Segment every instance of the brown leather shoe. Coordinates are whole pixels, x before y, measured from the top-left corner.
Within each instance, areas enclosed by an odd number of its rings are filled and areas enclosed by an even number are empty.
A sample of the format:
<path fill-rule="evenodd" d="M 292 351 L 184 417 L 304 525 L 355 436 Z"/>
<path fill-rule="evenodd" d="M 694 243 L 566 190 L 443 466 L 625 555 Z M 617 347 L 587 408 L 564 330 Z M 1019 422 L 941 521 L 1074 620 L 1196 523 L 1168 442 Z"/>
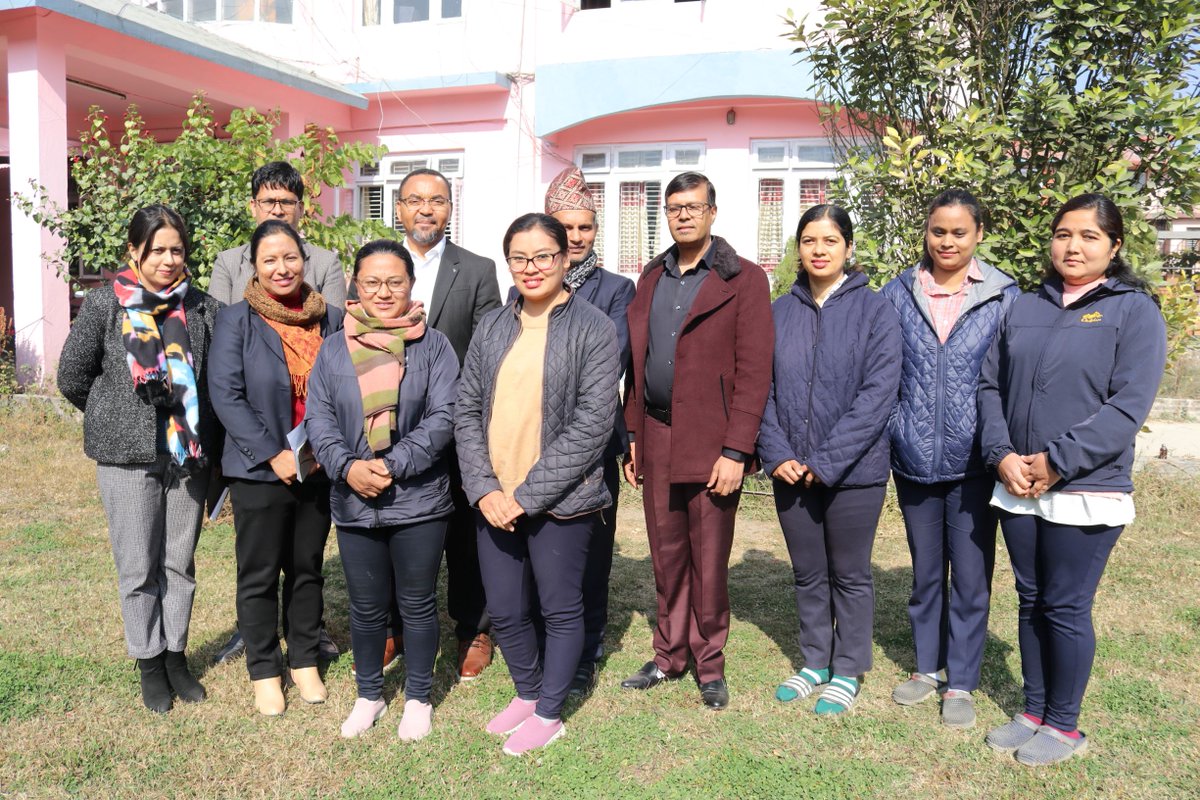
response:
<path fill-rule="evenodd" d="M 459 679 L 465 681 L 477 678 L 482 671 L 493 662 L 493 641 L 488 633 L 478 633 L 472 641 L 459 641 Z"/>
<path fill-rule="evenodd" d="M 402 634 L 387 638 L 385 645 L 382 672 L 386 675 L 392 671 L 399 663 L 400 658 L 404 655 Z M 355 662 L 351 662 L 351 668 L 352 676 L 356 677 L 357 675 Z"/>

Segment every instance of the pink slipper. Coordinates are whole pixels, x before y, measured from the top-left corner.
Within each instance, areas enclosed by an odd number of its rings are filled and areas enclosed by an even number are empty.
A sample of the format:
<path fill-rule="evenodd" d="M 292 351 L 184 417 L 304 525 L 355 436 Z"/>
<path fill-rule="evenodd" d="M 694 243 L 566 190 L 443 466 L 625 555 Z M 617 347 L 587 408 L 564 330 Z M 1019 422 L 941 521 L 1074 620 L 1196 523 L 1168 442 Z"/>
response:
<path fill-rule="evenodd" d="M 397 732 L 400 740 L 410 742 L 418 741 L 428 735 L 432 730 L 431 719 L 433 708 L 430 703 L 417 700 L 408 700 L 405 704 L 402 717 Z"/>
<path fill-rule="evenodd" d="M 358 697 L 350 714 L 341 726 L 341 737 L 346 738 L 354 738 L 364 733 L 372 727 L 387 712 L 387 705 L 382 699 L 374 700 Z"/>
<path fill-rule="evenodd" d="M 535 715 L 524 721 L 508 739 L 503 748 L 504 753 L 514 756 L 520 756 L 531 750 L 547 746 L 562 735 L 565 731 L 565 725 L 559 720 L 545 720 Z"/>
<path fill-rule="evenodd" d="M 508 706 L 488 723 L 486 727 L 487 732 L 500 735 L 511 734 L 526 720 L 533 715 L 536 705 L 535 699 L 527 701 L 517 697 L 510 702 Z"/>

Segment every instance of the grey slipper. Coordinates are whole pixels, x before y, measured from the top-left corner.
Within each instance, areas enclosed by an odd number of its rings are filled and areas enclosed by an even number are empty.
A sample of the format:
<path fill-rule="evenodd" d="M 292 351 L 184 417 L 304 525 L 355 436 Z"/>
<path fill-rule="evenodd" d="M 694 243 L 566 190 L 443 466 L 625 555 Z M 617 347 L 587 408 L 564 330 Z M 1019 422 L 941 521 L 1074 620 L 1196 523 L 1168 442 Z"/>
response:
<path fill-rule="evenodd" d="M 942 695 L 941 722 L 949 727 L 957 729 L 968 729 L 974 726 L 976 719 L 976 714 L 973 704 L 973 698 L 970 692 L 958 690 L 949 690 Z"/>
<path fill-rule="evenodd" d="M 1016 752 L 1016 761 L 1029 766 L 1045 766 L 1065 761 L 1073 756 L 1085 753 L 1087 749 L 1087 737 L 1081 735 L 1077 740 L 1053 728 L 1043 725 L 1029 741 L 1019 747 Z"/>
<path fill-rule="evenodd" d="M 1008 722 L 990 731 L 986 737 L 986 744 L 993 749 L 1002 752 L 1012 752 L 1031 740 L 1037 733 L 1038 727 L 1022 713 L 1018 713 Z"/>
<path fill-rule="evenodd" d="M 930 697 L 941 685 L 937 680 L 922 673 L 912 673 L 909 679 L 895 688 L 892 695 L 894 702 L 903 705 L 914 705 Z"/>

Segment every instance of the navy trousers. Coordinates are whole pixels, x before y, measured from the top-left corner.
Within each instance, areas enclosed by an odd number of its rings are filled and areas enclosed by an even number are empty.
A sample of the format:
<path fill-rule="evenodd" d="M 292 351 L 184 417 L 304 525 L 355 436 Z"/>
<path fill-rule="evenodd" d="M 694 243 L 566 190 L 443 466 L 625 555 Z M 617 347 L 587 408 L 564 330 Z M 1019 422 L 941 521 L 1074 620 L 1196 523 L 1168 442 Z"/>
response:
<path fill-rule="evenodd" d="M 406 670 L 405 699 L 429 702 L 432 684 L 432 674 L 439 643 L 439 628 L 436 598 L 437 577 L 447 528 L 446 518 L 412 524 L 379 528 L 337 528 L 337 538 L 347 586 L 351 637 L 359 697 L 377 701 L 382 695 L 383 683 L 382 667 L 390 607 L 397 603 L 403 614 L 404 653 Z"/>
<path fill-rule="evenodd" d="M 1019 601 L 1019 635 L 1026 713 L 1043 719 L 1045 724 L 1067 732 L 1075 730 L 1095 654 L 1095 635 L 1091 617 L 1094 596 L 1112 550 L 1124 527 L 1098 526 L 1080 527 L 1056 524 L 1034 516 L 1000 512 L 1001 526 L 1012 564 Z"/>
<path fill-rule="evenodd" d="M 559 719 L 584 643 L 582 585 L 590 537 L 595 522 L 594 513 L 563 521 L 549 516 L 519 518 L 514 533 L 491 527 L 481 514 L 477 514 L 478 552 L 489 618 L 520 698 L 537 701 L 536 713 L 544 719 Z M 541 657 L 531 611 L 531 596 L 536 592 L 545 626 L 545 657 Z"/>
<path fill-rule="evenodd" d="M 919 484 L 895 475 L 899 504 L 903 515 L 913 567 L 912 589 L 908 606 L 916 654 L 916 671 L 927 674 L 946 668 L 951 690 L 973 691 L 978 688 L 987 629 L 995 555 L 996 513 L 989 503 L 995 481 L 988 476 L 959 481 Z"/>
<path fill-rule="evenodd" d="M 885 485 L 857 488 L 832 488 L 820 485 L 807 489 L 774 480 L 774 492 L 776 508 L 792 562 L 800 627 L 799 642 L 806 666 L 816 670 L 831 667 L 834 674 L 855 677 L 871 669 L 874 601 L 871 553 L 886 490 Z"/>

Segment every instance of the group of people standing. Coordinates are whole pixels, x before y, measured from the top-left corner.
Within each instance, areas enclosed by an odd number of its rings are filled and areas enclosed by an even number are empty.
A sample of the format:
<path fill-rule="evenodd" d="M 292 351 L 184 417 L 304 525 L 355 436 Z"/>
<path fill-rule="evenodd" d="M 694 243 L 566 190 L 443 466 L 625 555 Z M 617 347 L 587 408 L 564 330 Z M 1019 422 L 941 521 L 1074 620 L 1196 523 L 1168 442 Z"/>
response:
<path fill-rule="evenodd" d="M 349 739 L 367 732 L 386 711 L 382 675 L 402 654 L 407 668 L 399 739 L 417 741 L 431 732 L 433 669 L 440 638 L 435 582 L 445 552 L 460 679 L 471 680 L 491 662 L 494 636 L 515 685 L 515 697 L 486 726 L 513 756 L 544 747 L 562 735 L 565 700 L 592 690 L 603 649 L 620 478 L 641 489 L 658 603 L 652 659 L 620 686 L 642 691 L 694 669 L 702 704 L 717 711 L 730 703 L 723 656 L 730 625 L 728 566 L 743 477 L 760 466 L 769 474 L 794 573 L 803 668 L 775 689 L 784 703 L 819 694 L 814 712 L 834 717 L 853 708 L 871 664 L 874 599 L 870 557 L 889 474 L 894 475 L 913 560 L 912 622 L 917 668 L 892 696 L 908 706 L 940 693 L 943 723 L 971 727 L 987 626 L 998 518 L 1016 574 L 1026 709 L 986 739 L 1029 765 L 1064 760 L 1087 747 L 1076 723 L 1094 652 L 1090 607 L 1108 555 L 1132 515 L 1132 437 L 1149 412 L 1165 358 L 1165 326 L 1151 294 L 1120 257 L 1124 234 L 1116 207 L 1099 194 L 1071 199 L 1053 220 L 1048 274 L 1038 291 L 1021 295 L 1013 279 L 974 256 L 985 230 L 980 205 L 964 190 L 945 191 L 928 208 L 924 259 L 876 293 L 853 266 L 854 228 L 844 209 L 824 204 L 806 210 L 797 227 L 799 278 L 772 306 L 766 273 L 713 233 L 717 189 L 700 173 L 682 173 L 666 187 L 664 212 L 674 245 L 648 265 L 636 284 L 598 265 L 596 207 L 579 169 L 564 170 L 549 187 L 544 213 L 523 214 L 507 228 L 502 250 L 515 286 L 502 306 L 493 263 L 446 240 L 452 187 L 437 171 L 419 170 L 404 178 L 396 205 L 406 239 L 371 241 L 356 252 L 348 286 L 336 257 L 297 234 L 305 187 L 293 167 L 274 161 L 254 173 L 251 206 L 258 225 L 248 245 L 220 254 L 207 295 L 189 283 L 186 223 L 165 205 L 140 209 L 129 226 L 128 266 L 86 298 L 60 360 L 58 386 L 85 414 L 84 449 L 94 460 L 117 569 L 128 652 L 140 665 L 143 703 L 154 712 L 206 698 L 184 655 L 195 584 L 193 555 L 213 479 L 227 486 L 234 514 L 238 630 L 225 655 L 243 645 L 257 711 L 283 714 L 291 686 L 305 703 L 322 703 L 323 555 L 332 522 L 345 575 L 358 698 L 340 730 Z"/>

